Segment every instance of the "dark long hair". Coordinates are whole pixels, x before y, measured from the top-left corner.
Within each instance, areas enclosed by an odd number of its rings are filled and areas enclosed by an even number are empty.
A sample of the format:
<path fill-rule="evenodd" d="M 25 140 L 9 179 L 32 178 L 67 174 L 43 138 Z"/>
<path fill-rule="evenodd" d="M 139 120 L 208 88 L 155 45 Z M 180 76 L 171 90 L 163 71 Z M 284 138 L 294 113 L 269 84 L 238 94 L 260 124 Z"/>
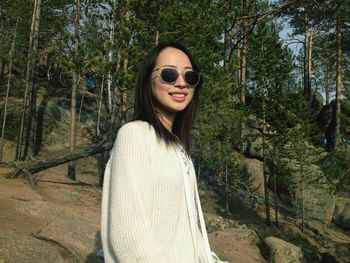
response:
<path fill-rule="evenodd" d="M 190 147 L 189 136 L 196 114 L 199 102 L 199 95 L 203 82 L 203 77 L 194 89 L 194 94 L 192 99 L 185 109 L 176 113 L 172 128 L 172 132 L 170 132 L 166 129 L 157 116 L 155 106 L 157 103 L 152 94 L 151 85 L 151 74 L 155 66 L 159 54 L 163 49 L 170 47 L 178 49 L 185 53 L 188 57 L 194 70 L 200 72 L 200 68 L 195 62 L 190 52 L 181 44 L 174 42 L 167 43 L 160 43 L 149 52 L 144 61 L 141 69 L 139 73 L 135 95 L 134 112 L 133 120 L 141 120 L 150 123 L 154 128 L 158 137 L 167 144 L 173 144 L 180 143 L 184 146 L 187 153 L 189 153 Z"/>

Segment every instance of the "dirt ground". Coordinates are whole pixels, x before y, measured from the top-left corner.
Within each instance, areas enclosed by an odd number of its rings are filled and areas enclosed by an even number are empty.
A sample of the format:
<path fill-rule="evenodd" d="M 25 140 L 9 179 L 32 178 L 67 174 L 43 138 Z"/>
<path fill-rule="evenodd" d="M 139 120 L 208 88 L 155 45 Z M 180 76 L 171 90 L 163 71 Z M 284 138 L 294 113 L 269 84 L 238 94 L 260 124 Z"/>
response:
<path fill-rule="evenodd" d="M 4 176 L 13 170 L 4 164 L 0 168 L 0 263 L 35 262 L 102 262 L 96 254 L 100 247 L 100 217 L 101 189 L 98 185 L 97 166 L 97 157 L 89 157 L 77 161 L 77 181 L 72 181 L 66 177 L 67 165 L 58 166 L 40 173 L 36 174 L 36 188 L 32 189 L 24 176 L 17 179 L 8 179 Z M 291 240 L 296 239 L 311 254 L 320 249 L 320 245 L 315 236 L 320 235 L 311 231 L 308 238 L 302 235 L 299 228 L 292 222 L 284 221 L 280 228 L 265 226 L 263 219 L 263 210 L 252 211 L 238 198 L 230 204 L 231 216 L 227 215 L 220 204 L 218 197 L 209 191 L 202 191 L 202 203 L 207 223 L 212 227 L 209 237 L 212 250 L 216 252 L 221 259 L 236 263 L 261 263 L 266 261 L 262 256 L 257 244 L 265 237 L 271 235 Z M 340 232 L 335 229 L 329 228 L 327 234 L 334 237 L 336 245 L 334 249 L 340 253 L 350 254 L 350 236 L 346 233 Z M 8 162 L 13 161 L 14 145 L 7 143 L 4 151 L 5 155 L 3 161 Z M 53 156 L 63 149 L 42 150 L 41 154 Z"/>
<path fill-rule="evenodd" d="M 98 178 L 96 174 L 96 157 L 90 157 L 77 161 L 77 181 L 72 181 L 65 176 L 67 172 L 67 165 L 58 166 L 35 175 L 37 187 L 33 190 L 25 177 L 21 177 L 17 179 L 8 179 L 4 177 L 13 169 L 0 167 L 0 262 L 100 262 L 95 254 L 99 246 L 99 236 L 101 189 L 98 185 Z M 4 162 L 13 160 L 14 146 L 6 143 Z M 56 154 L 58 150 L 51 155 Z M 41 154 L 49 154 L 44 152 Z"/>

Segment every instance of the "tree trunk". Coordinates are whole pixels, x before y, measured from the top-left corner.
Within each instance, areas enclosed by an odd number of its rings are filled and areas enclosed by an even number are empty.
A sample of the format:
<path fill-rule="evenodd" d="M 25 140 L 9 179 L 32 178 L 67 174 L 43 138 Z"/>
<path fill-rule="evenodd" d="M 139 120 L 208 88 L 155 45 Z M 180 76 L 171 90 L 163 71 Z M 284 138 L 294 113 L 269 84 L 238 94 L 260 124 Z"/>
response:
<path fill-rule="evenodd" d="M 243 18 L 243 37 L 244 35 L 242 42 L 242 50 L 241 55 L 242 53 L 241 62 L 241 94 L 240 99 L 242 104 L 245 105 L 245 97 L 246 81 L 247 63 L 247 59 L 248 39 L 248 18 Z"/>
<path fill-rule="evenodd" d="M 265 205 L 266 223 L 269 227 L 271 223 L 270 216 L 270 208 L 268 190 L 268 184 L 267 163 L 267 153 L 266 132 L 266 98 L 265 100 L 266 92 L 266 87 L 264 87 L 263 101 L 262 104 L 263 110 L 262 108 L 263 118 L 263 123 L 262 140 L 263 160 L 263 171 L 264 187 Z"/>
<path fill-rule="evenodd" d="M 308 35 L 307 30 L 304 35 L 304 92 L 305 96 L 308 96 L 308 74 L 307 65 L 308 57 L 307 59 L 308 54 L 308 50 L 307 52 L 308 46 Z"/>
<path fill-rule="evenodd" d="M 247 8 L 246 0 L 243 0 L 243 10 L 244 18 L 240 21 L 238 21 L 238 28 L 240 28 L 241 26 L 240 32 L 242 33 L 240 33 L 242 40 L 240 44 L 240 50 L 238 47 L 239 74 L 238 72 L 238 75 L 240 91 L 240 102 L 244 108 L 245 104 L 246 78 L 247 61 L 248 35 L 248 22 L 249 22 L 247 17 L 249 13 L 248 9 Z M 247 128 L 245 127 L 245 123 L 242 119 L 240 134 L 240 138 L 242 142 L 243 140 L 243 131 Z"/>
<path fill-rule="evenodd" d="M 304 220 L 305 216 L 304 198 L 304 159 L 303 154 L 302 154 L 300 166 L 301 180 L 301 204 L 302 208 L 301 211 L 302 221 L 302 225 L 301 229 L 303 233 L 304 232 L 304 228 L 305 224 Z"/>
<path fill-rule="evenodd" d="M 229 196 L 228 194 L 229 190 L 228 186 L 229 188 L 228 175 L 228 166 L 229 165 L 225 164 L 225 188 L 226 210 L 227 213 L 230 214 L 229 205 Z"/>
<path fill-rule="evenodd" d="M 100 99 L 99 102 L 98 114 L 97 118 L 96 133 L 97 137 L 100 137 L 100 127 L 101 111 L 103 98 L 104 86 L 105 79 L 103 75 L 101 85 Z"/>
<path fill-rule="evenodd" d="M 340 16 L 341 15 L 337 14 L 336 25 L 336 38 L 337 60 L 337 64 L 336 85 L 336 96 L 335 100 L 336 106 L 336 110 L 334 111 L 336 123 L 335 126 L 334 137 L 333 148 L 335 149 L 339 145 L 340 129 L 340 125 L 341 103 L 341 98 L 342 92 L 341 92 L 342 70 L 342 53 L 341 40 L 342 36 L 341 33 L 340 20 Z"/>
<path fill-rule="evenodd" d="M 121 86 L 120 95 L 120 106 L 121 104 L 119 121 L 121 125 L 127 121 L 127 114 L 126 116 L 127 110 L 127 92 L 128 88 L 127 87 L 127 83 L 124 78 Z M 128 74 L 128 67 L 129 61 L 128 54 L 127 50 L 129 45 L 129 39 L 124 39 L 123 42 L 123 52 L 122 50 L 123 58 L 123 70 L 124 74 Z M 129 32 L 130 28 L 129 27 L 131 11 L 130 13 L 130 0 L 127 0 L 127 2 L 124 8 L 124 12 L 125 29 L 126 27 Z"/>
<path fill-rule="evenodd" d="M 76 103 L 77 105 L 76 99 L 77 91 L 79 86 L 80 80 L 80 76 L 76 67 L 73 71 L 72 80 L 73 81 L 71 97 L 71 103 L 70 134 L 70 138 L 69 142 L 70 148 L 70 153 L 74 152 L 76 143 Z M 75 49 L 74 55 L 77 59 L 79 48 L 80 40 L 79 42 L 80 28 L 80 0 L 75 0 L 75 4 L 76 10 L 75 9 L 74 36 L 74 51 Z M 67 174 L 70 179 L 75 180 L 76 178 L 75 172 L 76 162 L 71 160 L 68 165 L 68 172 Z"/>
<path fill-rule="evenodd" d="M 108 152 L 103 152 L 99 154 L 98 162 L 99 180 L 99 186 L 103 187 L 104 175 L 105 167 L 108 160 L 109 156 Z M 101 134 L 100 133 L 100 125 L 101 111 L 103 95 L 104 85 L 104 75 L 102 78 L 101 89 L 99 106 L 98 113 L 96 129 L 96 134 L 97 138 L 100 138 Z"/>
<path fill-rule="evenodd" d="M 227 72 L 228 70 L 228 66 L 230 62 L 232 49 L 232 43 L 230 31 L 231 31 L 231 27 L 232 9 L 232 0 L 228 0 L 226 1 L 225 16 L 229 18 L 225 29 L 225 37 L 224 44 L 225 52 L 224 65 Z"/>
<path fill-rule="evenodd" d="M 274 179 L 274 197 L 275 215 L 275 223 L 278 228 L 279 223 L 278 220 L 278 205 L 277 196 L 278 192 L 277 187 L 278 183 L 277 179 L 276 166 L 276 157 L 277 159 L 276 152 L 276 146 L 277 145 L 273 144 L 273 149 L 272 164 L 271 175 Z"/>
<path fill-rule="evenodd" d="M 12 71 L 13 55 L 15 49 L 15 45 L 17 36 L 17 32 L 19 19 L 19 16 L 17 15 L 13 38 L 11 48 L 9 52 L 9 69 L 7 85 L 6 90 L 6 94 L 4 100 L 4 108 L 2 126 L 1 132 L 0 151 L 0 163 L 2 160 L 4 142 L 4 137 L 6 124 L 7 114 L 7 110 L 8 102 L 10 87 Z"/>
<path fill-rule="evenodd" d="M 31 58 L 32 60 L 29 75 L 29 82 L 26 84 L 29 85 L 30 95 L 30 103 L 28 109 L 28 120 L 26 134 L 26 138 L 24 150 L 24 154 L 22 158 L 25 159 L 28 157 L 32 159 L 34 158 L 35 152 L 34 148 L 35 146 L 34 138 L 37 136 L 35 135 L 36 129 L 35 130 L 36 123 L 36 99 L 37 93 L 36 84 L 34 78 L 34 73 L 37 54 L 38 50 L 39 34 L 40 21 L 41 11 L 41 0 L 36 0 L 35 21 L 33 40 L 33 53 Z"/>
<path fill-rule="evenodd" d="M 115 39 L 114 41 L 115 35 L 115 4 L 116 4 L 115 0 L 111 0 L 111 17 L 109 20 L 109 40 L 112 46 L 113 46 Z M 108 70 L 107 79 L 107 107 L 109 114 L 110 112 L 111 114 L 113 105 L 112 104 L 112 91 L 111 93 L 112 87 L 112 83 L 113 77 L 112 70 L 110 69 Z M 111 48 L 108 53 L 108 61 L 111 65 L 112 64 L 114 57 L 114 50 L 115 49 Z"/>
<path fill-rule="evenodd" d="M 41 0 L 35 0 L 34 5 L 29 42 L 28 53 L 27 65 L 26 76 L 26 81 L 24 95 L 22 112 L 20 129 L 17 142 L 16 156 L 16 160 L 22 159 L 26 159 L 28 151 L 29 143 L 31 135 L 32 126 L 33 118 L 35 121 L 35 105 L 28 105 L 28 99 L 29 91 L 31 91 L 31 103 L 36 103 L 35 95 L 36 91 L 33 82 L 34 74 L 34 70 L 36 58 L 38 42 L 38 37 L 40 20 L 41 6 Z M 25 150 L 22 156 L 22 149 L 23 137 L 25 125 L 25 121 L 28 115 L 26 141 Z"/>
<path fill-rule="evenodd" d="M 306 10 L 304 10 L 304 93 L 309 102 L 310 101 L 311 95 L 311 79 L 310 81 L 311 75 L 310 76 L 311 67 L 311 55 L 312 35 L 310 29 L 309 31 L 308 22 L 308 16 L 306 12 Z"/>
<path fill-rule="evenodd" d="M 325 72 L 325 104 L 328 105 L 329 105 L 330 99 L 330 68 L 327 66 L 326 65 Z"/>
<path fill-rule="evenodd" d="M 121 93 L 121 109 L 120 111 L 121 115 L 119 120 L 121 124 L 122 124 L 126 123 L 127 119 L 127 89 L 125 79 L 123 82 L 123 85 Z M 128 71 L 128 56 L 125 52 L 125 56 L 123 66 L 123 70 L 126 74 Z"/>
<path fill-rule="evenodd" d="M 307 53 L 308 51 L 307 60 L 307 74 L 308 78 L 307 83 L 308 86 L 307 87 L 308 94 L 310 105 L 311 105 L 312 98 L 311 93 L 312 95 L 312 87 L 311 83 L 312 75 L 312 51 L 313 37 L 313 33 L 311 29 L 310 28 L 309 35 L 308 44 L 308 48 Z"/>
<path fill-rule="evenodd" d="M 239 87 L 241 84 L 241 44 L 239 41 L 237 44 L 237 83 Z M 240 22 L 238 22 L 237 25 L 237 32 L 240 32 Z M 240 34 L 242 34 L 243 33 L 239 33 L 237 38 L 240 39 Z"/>
<path fill-rule="evenodd" d="M 116 95 L 117 93 L 119 96 L 118 91 L 118 85 L 115 85 L 114 91 L 113 94 L 114 94 L 113 99 L 111 116 L 110 117 L 111 124 L 112 126 L 114 122 L 117 117 L 117 112 L 121 109 L 116 107 L 118 103 L 119 105 L 118 98 Z M 120 74 L 122 58 L 122 52 L 120 47 L 117 52 L 116 70 L 116 74 Z"/>

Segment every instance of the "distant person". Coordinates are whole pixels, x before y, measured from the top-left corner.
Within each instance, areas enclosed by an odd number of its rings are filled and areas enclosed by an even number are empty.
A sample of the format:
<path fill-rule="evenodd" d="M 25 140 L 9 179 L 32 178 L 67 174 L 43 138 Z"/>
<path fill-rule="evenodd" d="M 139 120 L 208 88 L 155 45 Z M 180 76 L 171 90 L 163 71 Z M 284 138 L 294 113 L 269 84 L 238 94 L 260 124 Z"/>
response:
<path fill-rule="evenodd" d="M 85 74 L 85 85 L 88 91 L 91 93 L 95 94 L 96 92 L 96 80 L 92 73 L 91 74 L 90 72 Z"/>
<path fill-rule="evenodd" d="M 258 207 L 258 199 L 256 195 L 252 195 L 251 198 L 251 208 L 253 209 L 257 209 Z"/>
<path fill-rule="evenodd" d="M 327 140 L 326 136 L 322 135 L 322 137 L 321 135 L 319 140 L 322 146 L 325 147 L 327 146 Z"/>
<path fill-rule="evenodd" d="M 102 201 L 101 234 L 105 262 L 134 263 L 210 263 L 222 261 L 214 261 L 210 250 L 198 193 L 194 168 L 189 153 L 189 134 L 199 102 L 199 93 L 202 86 L 201 73 L 190 52 L 182 45 L 175 43 L 157 45 L 147 56 L 138 77 L 136 89 L 133 121 L 126 124 L 119 129 L 115 143 L 105 170 Z"/>

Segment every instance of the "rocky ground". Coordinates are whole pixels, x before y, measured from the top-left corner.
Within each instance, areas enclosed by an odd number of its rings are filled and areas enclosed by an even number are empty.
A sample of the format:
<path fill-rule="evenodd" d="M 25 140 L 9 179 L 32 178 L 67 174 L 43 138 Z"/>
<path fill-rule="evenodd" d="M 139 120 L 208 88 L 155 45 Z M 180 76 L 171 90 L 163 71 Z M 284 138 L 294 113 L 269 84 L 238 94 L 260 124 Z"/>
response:
<path fill-rule="evenodd" d="M 100 217 L 101 189 L 98 185 L 97 168 L 97 161 L 94 156 L 77 161 L 77 181 L 73 182 L 65 176 L 68 166 L 63 165 L 47 170 L 36 175 L 36 189 L 32 189 L 24 176 L 17 179 L 6 179 L 5 175 L 13 169 L 3 164 L 0 169 L 0 262 L 95 262 L 102 262 L 95 254 L 100 247 L 99 227 Z M 270 228 L 264 222 L 264 211 L 262 205 L 255 210 L 250 208 L 248 199 L 238 195 L 231 195 L 229 206 L 231 214 L 227 214 L 223 208 L 222 198 L 219 194 L 202 185 L 200 193 L 204 210 L 212 248 L 222 260 L 239 263 L 278 262 L 321 262 L 321 253 L 325 252 L 323 256 L 325 262 L 335 262 L 337 261 L 325 261 L 330 251 L 340 255 L 342 262 L 350 262 L 350 234 L 339 230 L 334 226 L 310 225 L 303 234 L 295 221 L 280 215 L 280 224 L 278 228 L 273 224 Z M 14 144 L 6 142 L 4 162 L 13 161 Z M 51 147 L 49 151 L 44 149 L 40 154 L 53 156 L 62 150 Z M 300 260 L 302 252 L 305 259 Z"/>

